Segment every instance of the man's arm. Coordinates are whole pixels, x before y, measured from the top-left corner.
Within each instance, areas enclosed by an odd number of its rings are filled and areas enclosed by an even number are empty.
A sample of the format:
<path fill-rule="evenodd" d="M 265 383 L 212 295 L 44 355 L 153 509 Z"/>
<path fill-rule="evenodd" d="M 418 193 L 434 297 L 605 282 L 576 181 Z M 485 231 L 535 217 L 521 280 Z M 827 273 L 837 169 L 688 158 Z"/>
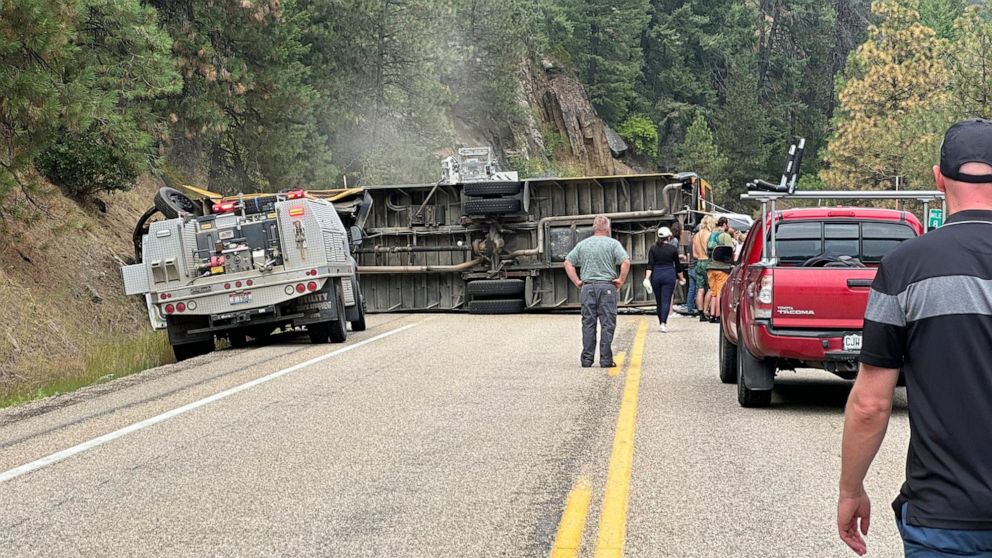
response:
<path fill-rule="evenodd" d="M 620 277 L 613 282 L 616 288 L 619 289 L 625 284 L 630 268 L 630 259 L 626 259 L 621 263 Z"/>
<path fill-rule="evenodd" d="M 837 518 L 838 531 L 842 540 L 859 555 L 863 555 L 868 551 L 862 535 L 867 535 L 870 523 L 870 500 L 864 489 L 863 482 L 870 466 L 879 449 L 884 438 L 891 413 L 893 395 L 899 375 L 899 369 L 881 368 L 862 363 L 857 379 L 848 399 L 845 411 L 845 421 L 842 446 L 842 461 Z"/>
<path fill-rule="evenodd" d="M 578 276 L 576 269 L 573 263 L 566 258 L 564 265 L 565 270 L 568 277 L 574 285 L 578 288 L 582 288 L 582 282 Z"/>

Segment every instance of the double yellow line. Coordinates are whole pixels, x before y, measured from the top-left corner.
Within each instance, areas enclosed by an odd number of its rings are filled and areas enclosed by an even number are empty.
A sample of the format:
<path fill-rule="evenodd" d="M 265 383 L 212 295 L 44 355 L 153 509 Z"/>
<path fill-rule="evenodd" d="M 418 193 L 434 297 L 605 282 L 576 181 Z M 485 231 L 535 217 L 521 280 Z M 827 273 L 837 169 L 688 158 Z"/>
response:
<path fill-rule="evenodd" d="M 625 538 L 630 481 L 633 462 L 633 451 L 638 395 L 645 340 L 648 328 L 647 320 L 641 319 L 633 346 L 617 423 L 608 471 L 600 519 L 597 543 L 595 554 L 597 558 L 622 557 Z M 578 556 L 592 494 L 591 483 L 587 477 L 581 477 L 568 497 L 551 554 L 551 558 L 570 558 Z M 617 375 L 623 364 L 623 355 L 618 355 L 617 366 L 609 371 L 611 376 Z"/>

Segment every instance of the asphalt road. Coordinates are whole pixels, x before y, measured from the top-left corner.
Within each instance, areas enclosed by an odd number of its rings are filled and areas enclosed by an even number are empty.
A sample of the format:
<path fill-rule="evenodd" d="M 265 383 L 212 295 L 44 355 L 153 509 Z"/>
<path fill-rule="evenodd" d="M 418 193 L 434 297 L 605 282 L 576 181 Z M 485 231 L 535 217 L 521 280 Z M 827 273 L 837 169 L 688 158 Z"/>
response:
<path fill-rule="evenodd" d="M 621 315 L 615 350 L 625 352 L 627 364 L 618 373 L 578 367 L 578 316 L 379 315 L 345 345 L 309 345 L 304 339 L 285 339 L 274 345 L 222 352 L 0 413 L 0 556 L 548 556 L 556 545 L 563 557 L 578 543 L 581 554 L 674 557 L 772 556 L 776 557 L 853 556 L 835 536 L 834 510 L 844 403 L 850 386 L 822 372 L 785 373 L 769 410 L 741 409 L 733 386 L 721 385 L 716 373 L 717 327 L 685 319 L 673 320 L 669 334 L 657 333 L 650 318 Z M 902 393 L 888 436 L 867 484 L 876 512 L 869 538 L 869 556 L 898 556 L 901 549 L 889 505 L 901 482 L 909 430 Z M 637 342 L 641 323 L 652 326 Z"/>

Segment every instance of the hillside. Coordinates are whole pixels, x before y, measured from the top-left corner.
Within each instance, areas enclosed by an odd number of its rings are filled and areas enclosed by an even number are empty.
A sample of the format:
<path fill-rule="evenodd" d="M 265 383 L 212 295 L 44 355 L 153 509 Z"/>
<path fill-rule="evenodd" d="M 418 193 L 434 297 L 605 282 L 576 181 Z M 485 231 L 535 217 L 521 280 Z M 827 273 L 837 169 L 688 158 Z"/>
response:
<path fill-rule="evenodd" d="M 147 207 L 156 186 L 152 180 L 141 179 L 133 191 L 99 196 L 100 204 L 82 206 L 60 195 L 52 187 L 46 187 L 38 200 L 42 207 L 32 208 L 28 220 L 11 224 L 0 245 L 0 370 L 0 404 L 14 393 L 32 392 L 50 385 L 55 390 L 69 388 L 76 382 L 84 383 L 110 374 L 119 374 L 170 359 L 168 345 L 161 336 L 149 336 L 144 307 L 140 299 L 124 297 L 118 267 L 133 256 L 131 233 L 134 223 Z"/>

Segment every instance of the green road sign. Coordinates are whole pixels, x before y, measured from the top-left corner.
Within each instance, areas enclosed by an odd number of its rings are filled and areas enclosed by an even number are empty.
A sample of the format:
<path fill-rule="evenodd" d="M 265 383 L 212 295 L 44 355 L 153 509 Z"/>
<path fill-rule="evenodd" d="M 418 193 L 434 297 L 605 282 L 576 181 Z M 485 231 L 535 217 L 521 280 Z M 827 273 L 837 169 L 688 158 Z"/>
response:
<path fill-rule="evenodd" d="M 939 228 L 943 223 L 943 209 L 929 209 L 928 222 L 928 229 L 934 229 Z"/>

